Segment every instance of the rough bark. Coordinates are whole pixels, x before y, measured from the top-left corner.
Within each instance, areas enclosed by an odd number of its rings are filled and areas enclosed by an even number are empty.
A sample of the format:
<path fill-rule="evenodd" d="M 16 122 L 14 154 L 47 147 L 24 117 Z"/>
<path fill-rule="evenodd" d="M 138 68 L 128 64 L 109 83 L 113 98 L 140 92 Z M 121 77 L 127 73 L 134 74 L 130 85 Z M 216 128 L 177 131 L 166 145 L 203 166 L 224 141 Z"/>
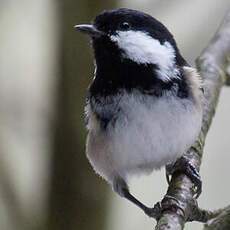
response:
<path fill-rule="evenodd" d="M 219 212 L 219 216 L 218 214 L 215 218 L 210 219 L 206 224 L 205 223 L 204 230 L 229 230 L 230 228 L 230 205 Z"/>
<path fill-rule="evenodd" d="M 190 161 L 199 170 L 200 168 L 206 136 L 211 124 L 217 105 L 220 92 L 223 85 L 228 82 L 228 78 L 226 72 L 228 65 L 230 65 L 229 59 L 230 53 L 230 10 L 225 17 L 222 24 L 207 47 L 197 59 L 197 67 L 203 80 L 204 96 L 204 112 L 202 130 L 195 144 L 187 151 L 186 155 Z M 219 229 L 229 229 L 229 207 L 225 209 L 214 212 L 210 212 L 198 209 L 196 205 L 196 200 L 193 198 L 195 193 L 192 182 L 186 175 L 179 173 L 173 175 L 172 179 L 165 197 L 162 202 L 163 211 L 157 223 L 156 229 L 159 230 L 169 229 L 174 230 L 179 230 L 183 229 L 186 222 L 190 219 L 205 222 L 211 219 L 206 226 L 204 230 Z M 220 224 L 218 228 L 216 227 L 218 223 Z"/>

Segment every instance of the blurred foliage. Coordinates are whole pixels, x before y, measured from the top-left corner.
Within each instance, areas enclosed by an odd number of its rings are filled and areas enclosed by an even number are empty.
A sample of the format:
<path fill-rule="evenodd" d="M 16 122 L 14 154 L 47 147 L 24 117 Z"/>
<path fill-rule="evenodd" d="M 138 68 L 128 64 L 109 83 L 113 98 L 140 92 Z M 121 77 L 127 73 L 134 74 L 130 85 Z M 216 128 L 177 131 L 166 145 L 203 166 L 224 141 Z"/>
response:
<path fill-rule="evenodd" d="M 53 230 L 94 229 L 103 229 L 105 221 L 105 208 L 107 199 L 105 183 L 95 176 L 85 157 L 84 149 L 85 135 L 83 125 L 83 113 L 85 93 L 90 78 L 93 74 L 93 62 L 89 54 L 89 42 L 81 35 L 75 32 L 73 26 L 77 24 L 90 22 L 94 16 L 104 9 L 115 6 L 116 0 L 84 1 L 86 0 L 66 0 L 64 1 L 58 1 L 59 13 L 60 39 L 59 46 L 60 52 L 58 70 L 57 113 L 53 146 L 54 150 L 51 168 L 52 166 L 51 184 L 49 198 L 48 229 Z"/>

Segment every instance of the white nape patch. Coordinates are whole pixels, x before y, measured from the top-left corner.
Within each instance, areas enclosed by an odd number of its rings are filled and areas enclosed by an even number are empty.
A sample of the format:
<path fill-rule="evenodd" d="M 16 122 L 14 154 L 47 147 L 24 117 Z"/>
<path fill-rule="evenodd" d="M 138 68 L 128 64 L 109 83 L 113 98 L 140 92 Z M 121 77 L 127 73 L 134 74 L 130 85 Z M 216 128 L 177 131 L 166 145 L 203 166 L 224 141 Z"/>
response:
<path fill-rule="evenodd" d="M 131 60 L 139 64 L 155 64 L 160 68 L 157 71 L 160 79 L 167 82 L 173 78 L 179 78 L 178 70 L 175 66 L 175 50 L 169 42 L 165 42 L 164 44 L 160 44 L 159 40 L 153 38 L 149 35 L 141 31 L 118 31 L 116 35 L 112 35 L 111 38 L 112 41 L 116 42 L 119 48 L 124 51 L 123 57 Z"/>

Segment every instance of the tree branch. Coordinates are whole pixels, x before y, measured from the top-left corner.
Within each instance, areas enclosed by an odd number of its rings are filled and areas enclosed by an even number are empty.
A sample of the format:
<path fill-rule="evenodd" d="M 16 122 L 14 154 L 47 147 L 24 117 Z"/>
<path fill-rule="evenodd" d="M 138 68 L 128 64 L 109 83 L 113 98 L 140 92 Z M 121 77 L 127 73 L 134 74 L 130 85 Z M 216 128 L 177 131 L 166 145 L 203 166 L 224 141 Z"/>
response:
<path fill-rule="evenodd" d="M 204 102 L 203 104 L 204 112 L 202 128 L 199 137 L 193 146 L 189 149 L 185 155 L 198 171 L 200 168 L 206 136 L 211 124 L 217 105 L 221 88 L 225 83 L 230 82 L 227 76 L 227 65 L 229 61 L 230 53 L 230 10 L 226 15 L 221 26 L 220 27 L 207 47 L 198 58 L 196 62 L 197 63 L 197 67 L 203 80 L 204 96 Z M 185 175 L 181 173 L 175 173 L 173 176 L 166 195 L 162 201 L 162 212 L 160 217 L 157 222 L 156 230 L 165 230 L 163 229 L 179 230 L 183 229 L 186 221 L 196 220 L 197 221 L 206 222 L 214 217 L 218 218 L 224 211 L 210 212 L 204 210 L 200 210 L 194 198 L 195 192 L 191 180 Z M 216 228 L 207 228 L 206 226 L 205 230 L 218 229 Z"/>
<path fill-rule="evenodd" d="M 213 218 L 206 223 L 204 227 L 204 230 L 226 230 L 230 229 L 230 205 L 219 212 L 219 216 L 218 214 L 215 218 Z"/>

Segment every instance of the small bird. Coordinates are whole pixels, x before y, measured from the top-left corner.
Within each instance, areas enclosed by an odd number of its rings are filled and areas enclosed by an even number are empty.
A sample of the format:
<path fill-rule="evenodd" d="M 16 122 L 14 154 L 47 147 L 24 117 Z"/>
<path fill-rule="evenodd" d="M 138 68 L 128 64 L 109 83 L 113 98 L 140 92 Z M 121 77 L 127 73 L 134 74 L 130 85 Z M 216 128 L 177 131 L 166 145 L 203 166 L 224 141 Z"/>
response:
<path fill-rule="evenodd" d="M 88 133 L 86 145 L 86 154 L 95 171 L 110 184 L 115 192 L 131 201 L 138 206 L 151 217 L 151 209 L 146 206 L 138 200 L 129 192 L 128 180 L 132 175 L 147 174 L 164 166 L 173 165 L 195 141 L 201 129 L 202 117 L 202 92 L 200 78 L 195 68 L 190 67 L 180 53 L 173 36 L 163 24 L 148 14 L 135 10 L 123 8 L 103 12 L 97 16 L 92 24 L 84 24 L 74 26 L 79 31 L 87 34 L 91 37 L 95 60 L 95 76 L 88 90 L 85 111 Z M 192 165 L 185 161 L 181 169 L 190 176 L 193 181 L 199 181 L 199 174 Z"/>

